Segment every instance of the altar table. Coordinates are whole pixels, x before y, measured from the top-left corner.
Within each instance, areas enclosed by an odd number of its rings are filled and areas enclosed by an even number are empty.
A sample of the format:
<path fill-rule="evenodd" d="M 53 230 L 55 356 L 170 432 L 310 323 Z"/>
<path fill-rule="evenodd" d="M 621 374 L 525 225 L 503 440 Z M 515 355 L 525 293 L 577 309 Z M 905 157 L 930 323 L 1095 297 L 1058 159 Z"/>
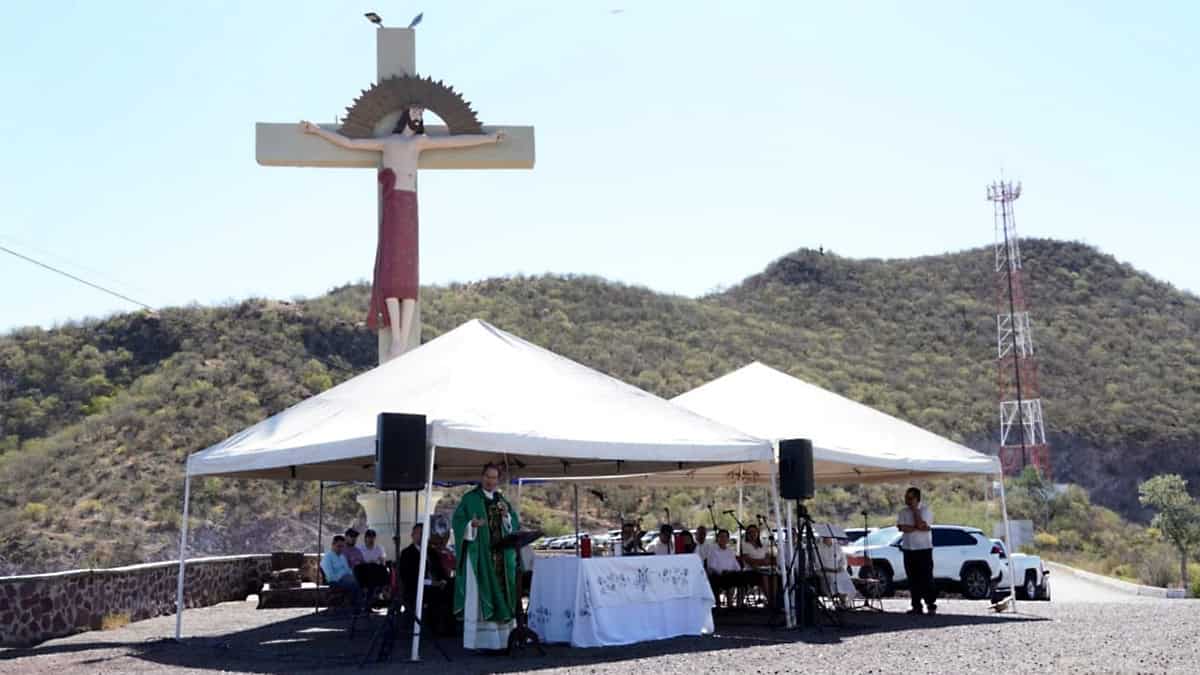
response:
<path fill-rule="evenodd" d="M 529 608 L 529 625 L 545 643 L 567 643 L 579 647 L 620 645 L 687 635 L 711 634 L 713 630 L 712 610 L 715 600 L 699 557 L 692 554 L 680 555 L 607 557 L 598 558 L 556 557 L 538 558 L 535 562 Z"/>

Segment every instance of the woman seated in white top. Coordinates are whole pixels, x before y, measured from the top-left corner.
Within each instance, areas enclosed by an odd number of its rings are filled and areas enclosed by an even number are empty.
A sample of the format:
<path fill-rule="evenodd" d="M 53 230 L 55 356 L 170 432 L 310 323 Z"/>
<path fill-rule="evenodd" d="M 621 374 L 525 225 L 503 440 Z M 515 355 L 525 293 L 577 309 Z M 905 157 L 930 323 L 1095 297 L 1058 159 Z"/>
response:
<path fill-rule="evenodd" d="M 761 541 L 758 525 L 750 525 L 745 532 L 745 536 L 741 544 L 741 562 L 747 568 L 757 573 L 756 583 L 759 587 L 769 607 L 773 606 L 775 593 L 774 557 L 770 555 L 768 549 Z"/>

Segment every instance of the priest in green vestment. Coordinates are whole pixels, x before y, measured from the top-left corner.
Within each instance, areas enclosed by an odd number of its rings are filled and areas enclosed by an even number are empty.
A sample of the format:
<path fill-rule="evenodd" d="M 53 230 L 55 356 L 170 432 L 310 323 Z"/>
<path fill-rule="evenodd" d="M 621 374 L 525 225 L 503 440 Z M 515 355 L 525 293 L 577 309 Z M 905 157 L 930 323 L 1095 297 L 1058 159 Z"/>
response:
<path fill-rule="evenodd" d="M 479 485 L 465 494 L 453 516 L 452 525 L 457 548 L 457 570 L 455 584 L 454 611 L 464 622 L 464 648 L 495 650 L 506 648 L 510 632 L 514 628 L 518 599 L 516 586 L 517 552 L 514 548 L 497 549 L 493 546 L 505 536 L 518 531 L 518 513 L 497 489 L 500 479 L 500 467 L 490 463 L 484 467 Z"/>

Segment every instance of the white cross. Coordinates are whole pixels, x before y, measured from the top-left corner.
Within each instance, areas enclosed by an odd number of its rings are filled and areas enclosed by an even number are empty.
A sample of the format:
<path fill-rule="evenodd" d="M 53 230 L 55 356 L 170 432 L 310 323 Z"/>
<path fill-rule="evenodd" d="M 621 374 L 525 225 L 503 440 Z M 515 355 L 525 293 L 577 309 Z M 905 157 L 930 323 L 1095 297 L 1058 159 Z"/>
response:
<path fill-rule="evenodd" d="M 256 123 L 256 161 L 265 166 L 364 168 L 375 169 L 380 168 L 381 152 L 366 150 L 354 150 L 338 147 L 319 137 L 301 132 L 295 121 L 282 123 Z M 504 142 L 467 148 L 425 150 L 420 154 L 418 168 L 423 169 L 531 169 L 535 163 L 534 130 L 532 126 L 484 126 L 484 132 L 502 131 L 505 136 Z M 415 74 L 415 31 L 408 28 L 381 28 L 377 31 L 377 82 L 389 77 Z M 420 342 L 420 315 L 418 310 L 409 342 L 414 345 Z M 426 133 L 432 136 L 447 135 L 448 131 L 444 126 L 426 126 Z M 381 330 L 380 363 L 387 359 L 384 334 Z M 336 132 L 338 125 L 327 123 L 323 128 Z"/>

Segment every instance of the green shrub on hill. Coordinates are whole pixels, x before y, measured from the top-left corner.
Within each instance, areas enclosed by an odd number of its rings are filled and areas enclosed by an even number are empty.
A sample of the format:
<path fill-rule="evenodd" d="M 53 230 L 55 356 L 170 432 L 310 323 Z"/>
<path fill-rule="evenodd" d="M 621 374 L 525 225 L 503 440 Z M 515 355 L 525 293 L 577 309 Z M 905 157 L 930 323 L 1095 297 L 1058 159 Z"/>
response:
<path fill-rule="evenodd" d="M 358 283 L 300 303 L 252 300 L 221 307 L 188 307 L 120 315 L 47 329 L 20 329 L 0 338 L 0 518 L 0 573 L 173 556 L 185 456 L 374 365 L 377 341 L 362 324 L 369 289 Z M 988 249 L 909 260 L 854 260 L 803 250 L 785 256 L 730 290 L 696 300 L 579 276 L 516 277 L 422 289 L 426 340 L 473 318 L 482 318 L 556 352 L 668 398 L 756 360 L 986 451 L 995 448 L 994 334 Z M 1200 368 L 1200 301 L 1081 244 L 1033 240 L 1023 242 L 1057 480 L 1084 486 L 1050 502 L 1015 494 L 1016 507 L 1058 538 L 1053 548 L 1072 555 L 1104 556 L 1109 569 L 1126 561 L 1112 546 L 1129 540 L 1120 517 L 1092 505 L 1090 499 L 1140 518 L 1136 482 L 1158 472 L 1177 472 L 1196 483 Z M 316 532 L 316 485 L 212 479 L 195 486 L 192 516 L 198 552 L 225 553 L 311 545 Z M 656 522 L 664 507 L 692 524 L 709 520 L 704 504 L 715 500 L 733 509 L 736 489 L 707 490 L 613 490 L 606 506 L 584 499 L 588 527 L 611 527 L 618 511 Z M 823 518 L 855 525 L 864 507 L 874 524 L 891 524 L 903 486 L 845 486 L 823 490 L 813 509 Z M 998 514 L 986 499 L 984 481 L 971 479 L 927 484 L 942 517 L 989 529 Z M 531 517 L 554 529 L 570 524 L 570 496 L 563 487 L 529 487 Z M 328 522 L 347 523 L 359 513 L 354 486 L 327 490 Z M 767 513 L 765 495 L 749 489 L 747 513 Z"/>

